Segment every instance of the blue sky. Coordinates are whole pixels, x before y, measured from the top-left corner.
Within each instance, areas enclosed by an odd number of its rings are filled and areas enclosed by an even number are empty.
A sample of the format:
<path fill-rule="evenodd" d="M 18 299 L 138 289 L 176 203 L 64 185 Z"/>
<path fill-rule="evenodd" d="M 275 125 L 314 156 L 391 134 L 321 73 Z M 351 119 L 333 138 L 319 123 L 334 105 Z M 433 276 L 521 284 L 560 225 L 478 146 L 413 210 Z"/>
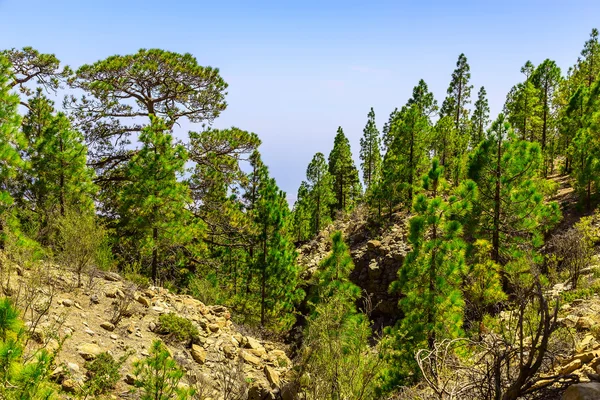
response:
<path fill-rule="evenodd" d="M 592 28 L 600 26 L 600 0 L 527 1 L 324 1 L 180 1 L 128 0 L 82 1 L 0 0 L 0 48 L 31 46 L 41 51 L 54 53 L 64 62 L 74 67 L 93 62 L 113 54 L 128 54 L 143 48 L 155 47 L 194 54 L 202 65 L 218 67 L 229 85 L 228 108 L 213 125 L 220 128 L 234 126 L 257 133 L 263 141 L 261 152 L 280 186 L 293 198 L 309 161 L 317 151 L 329 154 L 337 127 L 341 125 L 348 136 L 358 163 L 359 141 L 369 108 L 374 107 L 380 129 L 393 108 L 405 103 L 418 80 L 424 78 L 441 104 L 458 55 L 464 51 L 470 63 L 474 96 L 481 85 L 486 86 L 493 116 L 500 112 L 509 88 L 521 79 L 519 69 L 529 58 L 535 65 L 546 58 L 554 59 L 564 71 L 574 63 Z"/>

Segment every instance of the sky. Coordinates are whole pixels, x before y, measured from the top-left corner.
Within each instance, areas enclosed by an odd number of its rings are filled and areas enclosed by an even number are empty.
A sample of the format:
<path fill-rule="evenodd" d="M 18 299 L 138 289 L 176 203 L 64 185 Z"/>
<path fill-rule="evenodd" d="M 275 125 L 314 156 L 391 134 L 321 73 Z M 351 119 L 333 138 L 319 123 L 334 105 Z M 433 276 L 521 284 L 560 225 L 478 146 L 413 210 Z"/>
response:
<path fill-rule="evenodd" d="M 194 55 L 200 64 L 217 67 L 228 84 L 227 108 L 212 125 L 218 128 L 236 127 L 257 133 L 262 141 L 261 154 L 280 187 L 293 199 L 310 161 L 317 151 L 329 155 L 337 128 L 341 126 L 348 137 L 358 166 L 359 143 L 370 107 L 374 108 L 380 130 L 393 109 L 404 105 L 419 79 L 425 79 L 441 105 L 459 54 L 464 52 L 470 65 L 473 98 L 482 84 L 486 88 L 493 118 L 501 111 L 507 93 L 513 85 L 521 80 L 520 67 L 529 59 L 536 65 L 547 58 L 554 59 L 564 72 L 574 64 L 593 27 L 600 28 L 600 0 L 412 1 L 326 1 L 260 1 L 246 1 L 64 0 L 0 0 L 0 49 L 31 46 L 42 52 L 56 54 L 60 60 L 74 68 L 117 54 L 131 54 L 142 48 L 159 48 Z M 185 131 L 200 127 L 182 126 Z"/>

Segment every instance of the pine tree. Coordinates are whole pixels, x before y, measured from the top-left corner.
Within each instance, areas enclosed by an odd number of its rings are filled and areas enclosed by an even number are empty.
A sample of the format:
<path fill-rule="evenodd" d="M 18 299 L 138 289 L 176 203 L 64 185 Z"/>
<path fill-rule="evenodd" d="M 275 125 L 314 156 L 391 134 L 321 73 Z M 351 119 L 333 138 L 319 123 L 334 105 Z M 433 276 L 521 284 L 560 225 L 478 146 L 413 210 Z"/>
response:
<path fill-rule="evenodd" d="M 379 133 L 376 126 L 375 119 L 375 114 L 372 107 L 368 115 L 368 121 L 363 131 L 363 136 L 360 141 L 360 158 L 362 161 L 361 165 L 363 172 L 363 180 L 367 190 L 371 187 L 372 183 L 378 179 L 380 174 L 381 164 L 380 142 Z"/>
<path fill-rule="evenodd" d="M 503 265 L 512 257 L 512 253 L 518 245 L 529 243 L 535 247 L 542 245 L 543 235 L 559 218 L 558 205 L 554 202 L 547 202 L 544 198 L 544 181 L 537 175 L 542 162 L 540 144 L 517 139 L 504 116 L 500 114 L 490 129 L 486 140 L 482 141 L 470 156 L 469 163 L 468 176 L 478 184 L 479 194 L 473 215 L 478 218 L 469 225 L 476 230 L 475 237 L 492 242 L 491 258 L 494 262 Z"/>
<path fill-rule="evenodd" d="M 297 198 L 293 206 L 292 215 L 293 235 L 296 243 L 300 243 L 311 238 L 312 234 L 312 225 L 313 219 L 311 215 L 310 200 L 309 196 L 310 192 L 309 186 L 307 182 L 303 181 L 300 186 L 297 193 Z"/>
<path fill-rule="evenodd" d="M 595 81 L 597 80 L 600 73 L 600 45 L 598 29 L 594 28 L 591 32 L 588 41 L 585 42 L 584 47 L 581 53 L 582 58 L 578 60 L 577 69 L 577 76 L 579 82 L 583 81 L 583 83 L 586 87 L 590 88 Z"/>
<path fill-rule="evenodd" d="M 22 200 L 22 206 L 29 208 L 38 219 L 36 224 L 42 233 L 45 232 L 49 220 L 54 213 L 64 217 L 67 209 L 78 213 L 93 212 L 96 188 L 93 183 L 94 171 L 87 166 L 87 147 L 81 133 L 73 129 L 67 117 L 61 113 L 55 114 L 52 102 L 39 92 L 28 103 L 28 112 L 23 121 L 23 131 L 28 143 L 22 151 L 30 166 L 22 178 L 23 181 L 19 190 Z M 39 238 L 45 243 L 48 238 L 47 234 Z"/>
<path fill-rule="evenodd" d="M 11 71 L 11 67 L 8 61 L 4 56 L 0 55 L 0 250 L 4 250 L 5 239 L 7 232 L 7 223 L 9 211 L 13 203 L 13 199 L 9 191 L 11 184 L 19 172 L 26 166 L 19 153 L 18 149 L 22 147 L 24 143 L 24 139 L 20 131 L 21 118 L 18 113 L 19 97 L 10 93 L 10 83 L 14 78 Z"/>
<path fill-rule="evenodd" d="M 530 79 L 532 69 L 535 67 L 528 61 L 520 71 L 528 77 L 525 81 L 513 87 L 507 96 L 504 108 L 507 117 L 507 121 L 513 126 L 519 138 L 523 140 L 537 141 L 541 125 L 541 121 L 540 117 L 542 108 L 541 100 L 539 91 L 534 85 Z"/>
<path fill-rule="evenodd" d="M 357 196 L 357 184 L 359 183 L 358 172 L 354 164 L 351 151 L 350 144 L 341 127 L 339 127 L 334 140 L 334 146 L 328 158 L 328 168 L 333 180 L 334 191 L 336 202 L 334 206 L 334 210 L 348 211 L 353 205 L 353 201 Z"/>
<path fill-rule="evenodd" d="M 423 177 L 422 192 L 416 196 L 413 206 L 414 215 L 410 220 L 410 228 L 409 241 L 412 248 L 399 271 L 398 280 L 391 285 L 390 291 L 404 294 L 399 306 L 405 316 L 394 329 L 388 329 L 390 346 L 394 349 L 389 355 L 392 367 L 386 374 L 386 384 L 391 385 L 409 376 L 415 368 L 413 351 L 420 348 L 428 347 L 432 349 L 435 341 L 447 338 L 455 338 L 461 335 L 464 303 L 461 291 L 462 277 L 466 271 L 465 260 L 465 242 L 461 239 L 462 225 L 457 219 L 469 211 L 477 190 L 474 182 L 466 181 L 453 193 L 448 193 L 448 188 L 443 176 L 443 168 L 435 158 L 428 173 Z"/>
<path fill-rule="evenodd" d="M 331 221 L 330 214 L 330 206 L 336 201 L 332 189 L 332 178 L 328 170 L 324 155 L 321 153 L 316 153 L 307 168 L 308 194 L 310 209 L 313 216 L 311 223 L 311 231 L 314 236 L 318 235 L 322 228 Z"/>
<path fill-rule="evenodd" d="M 542 123 L 540 141 L 542 154 L 544 158 L 543 172 L 546 177 L 549 165 L 553 160 L 549 156 L 548 148 L 552 139 L 551 134 L 555 127 L 553 107 L 553 102 L 555 93 L 561 78 L 561 71 L 554 61 L 546 59 L 535 70 L 531 78 L 532 82 L 540 94 L 541 106 L 541 114 L 540 118 Z"/>
<path fill-rule="evenodd" d="M 469 83 L 471 76 L 470 71 L 470 67 L 464 54 L 460 54 L 456 64 L 456 69 L 453 71 L 451 81 L 447 90 L 447 96 L 441 108 L 441 114 L 444 115 L 452 116 L 455 125 L 455 129 L 462 134 L 466 133 L 467 120 L 469 112 L 465 105 L 470 104 L 470 98 L 472 87 Z"/>
<path fill-rule="evenodd" d="M 179 144 L 175 145 L 166 125 L 158 118 L 153 117 L 151 125 L 143 129 L 139 139 L 144 144 L 127 165 L 126 174 L 129 183 L 124 189 L 121 196 L 121 228 L 125 234 L 136 240 L 142 254 L 150 257 L 151 275 L 154 282 L 158 282 L 160 275 L 159 266 L 167 257 L 167 250 L 188 243 L 196 232 L 190 220 L 187 206 L 191 202 L 188 187 L 178 180 L 184 170 L 187 154 L 184 147 Z"/>
<path fill-rule="evenodd" d="M 257 260 L 257 268 L 259 272 L 260 290 L 260 320 L 261 326 L 266 326 L 268 317 L 275 327 L 289 328 L 294 320 L 293 311 L 296 303 L 302 298 L 303 294 L 298 287 L 298 268 L 296 264 L 297 255 L 293 243 L 288 237 L 289 212 L 285 193 L 279 190 L 273 178 L 265 179 L 259 189 L 256 207 L 255 220 L 257 225 L 259 246 Z"/>
<path fill-rule="evenodd" d="M 489 122 L 489 116 L 490 110 L 488 101 L 486 97 L 487 94 L 483 85 L 479 90 L 477 99 L 474 104 L 475 109 L 474 109 L 471 121 L 471 148 L 476 147 L 485 136 L 485 131 Z"/>

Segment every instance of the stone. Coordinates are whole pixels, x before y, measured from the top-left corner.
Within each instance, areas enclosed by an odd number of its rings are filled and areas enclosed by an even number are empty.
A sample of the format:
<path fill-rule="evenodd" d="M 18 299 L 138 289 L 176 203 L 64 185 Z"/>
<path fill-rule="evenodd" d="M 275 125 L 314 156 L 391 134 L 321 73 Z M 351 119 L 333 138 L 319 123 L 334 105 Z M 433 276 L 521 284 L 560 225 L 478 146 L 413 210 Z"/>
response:
<path fill-rule="evenodd" d="M 69 362 L 66 364 L 70 373 L 73 374 L 79 373 L 80 369 L 79 365 L 75 363 Z"/>
<path fill-rule="evenodd" d="M 381 242 L 378 240 L 371 240 L 367 242 L 367 248 L 370 250 L 375 250 L 381 247 Z"/>
<path fill-rule="evenodd" d="M 61 386 L 62 390 L 66 392 L 67 393 L 75 393 L 77 385 L 75 381 L 71 379 L 65 379 L 64 381 L 63 379 Z"/>
<path fill-rule="evenodd" d="M 246 351 L 241 351 L 240 353 L 240 357 L 246 362 L 255 366 L 260 366 L 261 364 L 261 360 L 257 357 L 253 355 Z"/>
<path fill-rule="evenodd" d="M 269 366 L 265 366 L 264 368 L 264 372 L 266 377 L 269 382 L 274 387 L 279 387 L 280 385 L 280 378 L 278 372 Z"/>
<path fill-rule="evenodd" d="M 74 304 L 73 300 L 68 299 L 64 299 L 63 298 L 62 303 L 65 307 L 72 307 Z"/>
<path fill-rule="evenodd" d="M 137 298 L 136 296 L 136 301 L 143 306 L 149 308 L 151 305 L 151 301 L 146 297 L 142 296 L 138 296 Z"/>
<path fill-rule="evenodd" d="M 562 400 L 595 400 L 600 399 L 600 383 L 596 382 L 590 382 L 588 383 L 580 383 L 569 386 L 562 396 Z"/>
<path fill-rule="evenodd" d="M 291 365 L 291 362 L 284 351 L 275 349 L 277 350 L 272 350 L 269 354 L 269 359 L 278 367 L 287 367 Z"/>
<path fill-rule="evenodd" d="M 589 317 L 580 317 L 577 321 L 575 327 L 577 330 L 581 331 L 586 330 L 590 330 L 594 324 L 594 321 Z"/>
<path fill-rule="evenodd" d="M 84 332 L 91 336 L 94 336 L 95 334 L 96 333 L 92 330 L 88 328 L 84 330 Z"/>
<path fill-rule="evenodd" d="M 117 288 L 109 288 L 104 292 L 106 297 L 111 298 L 116 298 L 117 296 Z"/>
<path fill-rule="evenodd" d="M 115 325 L 107 321 L 100 323 L 100 327 L 101 327 L 106 330 L 110 332 L 114 331 L 115 327 Z"/>
<path fill-rule="evenodd" d="M 237 353 L 236 348 L 232 345 L 224 345 L 223 348 L 223 352 L 227 358 L 234 359 Z"/>
<path fill-rule="evenodd" d="M 263 346 L 259 347 L 261 348 L 253 349 L 249 349 L 248 351 L 252 354 L 258 357 L 266 357 L 267 353 Z"/>
<path fill-rule="evenodd" d="M 196 344 L 192 344 L 191 353 L 193 359 L 199 364 L 204 364 L 206 360 L 206 352 L 204 348 Z"/>
<path fill-rule="evenodd" d="M 208 325 L 209 330 L 214 333 L 218 332 L 219 330 L 220 329 L 218 324 L 213 323 Z"/>
<path fill-rule="evenodd" d="M 263 347 L 260 343 L 259 341 L 252 337 L 247 336 L 247 337 L 244 338 L 242 342 L 245 348 L 254 349 L 258 349 Z"/>
<path fill-rule="evenodd" d="M 574 328 L 577 323 L 578 319 L 578 317 L 574 315 L 567 315 L 566 317 L 560 320 L 560 324 L 565 327 L 570 328 Z"/>
<path fill-rule="evenodd" d="M 118 338 L 119 337 L 115 334 L 111 334 L 110 337 L 112 340 L 117 340 Z"/>
<path fill-rule="evenodd" d="M 87 343 L 80 345 L 77 349 L 78 354 L 85 360 L 88 361 L 94 360 L 101 352 L 102 354 L 102 350 L 98 345 L 90 343 Z"/>
<path fill-rule="evenodd" d="M 152 332 L 155 331 L 156 327 L 156 323 L 151 321 L 148 326 L 148 330 Z"/>
<path fill-rule="evenodd" d="M 100 302 L 99 296 L 97 294 L 93 294 L 90 298 L 90 302 L 94 304 L 99 304 Z"/>
<path fill-rule="evenodd" d="M 135 330 L 135 326 L 132 322 L 131 324 L 129 324 L 127 328 L 127 332 L 130 334 L 134 332 Z"/>
<path fill-rule="evenodd" d="M 579 359 L 575 359 L 575 360 L 560 368 L 558 372 L 558 374 L 562 375 L 566 375 L 571 373 L 580 368 L 583 364 L 581 360 Z"/>
<path fill-rule="evenodd" d="M 592 360 L 593 360 L 596 354 L 593 352 L 586 352 L 584 353 L 578 354 L 574 356 L 571 360 L 571 362 L 575 360 L 579 360 L 583 363 L 587 363 Z"/>
<path fill-rule="evenodd" d="M 577 351 L 581 352 L 589 349 L 592 348 L 596 341 L 595 337 L 591 334 L 586 334 L 582 340 L 576 345 Z"/>
<path fill-rule="evenodd" d="M 120 276 L 116 273 L 112 272 L 108 272 L 104 274 L 104 279 L 108 281 L 115 282 L 119 281 L 121 280 Z"/>

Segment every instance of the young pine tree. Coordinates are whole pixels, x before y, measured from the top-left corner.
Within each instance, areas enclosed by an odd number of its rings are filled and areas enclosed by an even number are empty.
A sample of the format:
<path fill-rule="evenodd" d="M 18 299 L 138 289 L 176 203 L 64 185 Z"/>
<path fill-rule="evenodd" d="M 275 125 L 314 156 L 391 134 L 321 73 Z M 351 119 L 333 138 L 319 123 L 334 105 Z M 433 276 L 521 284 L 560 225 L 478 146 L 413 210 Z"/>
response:
<path fill-rule="evenodd" d="M 475 230 L 474 237 L 487 240 L 492 243 L 491 258 L 495 263 L 503 265 L 511 258 L 511 253 L 520 245 L 530 244 L 536 247 L 542 245 L 543 235 L 559 218 L 558 205 L 554 202 L 547 202 L 544 198 L 544 182 L 538 174 L 542 162 L 540 145 L 516 138 L 504 116 L 500 114 L 489 131 L 487 139 L 481 142 L 470 156 L 467 176 L 478 184 L 479 194 L 473 215 L 478 219 L 469 225 Z"/>
<path fill-rule="evenodd" d="M 175 145 L 166 125 L 160 119 L 152 117 L 152 124 L 142 130 L 139 138 L 143 145 L 141 149 L 136 153 L 127 166 L 126 175 L 129 182 L 125 187 L 121 195 L 121 221 L 123 233 L 131 235 L 132 239 L 138 241 L 137 245 L 143 255 L 150 259 L 151 275 L 154 282 L 158 282 L 160 272 L 158 267 L 167 257 L 167 250 L 189 242 L 195 233 L 187 208 L 190 201 L 189 188 L 178 179 L 183 172 L 186 156 L 185 148 L 181 145 Z"/>
<path fill-rule="evenodd" d="M 296 303 L 300 300 L 303 294 L 298 287 L 298 267 L 296 263 L 297 255 L 293 243 L 288 237 L 289 212 L 285 193 L 279 190 L 274 179 L 268 178 L 261 185 L 258 192 L 258 199 L 255 212 L 255 221 L 258 238 L 257 271 L 260 284 L 260 324 L 265 327 L 268 321 L 277 327 L 289 327 L 294 321 L 293 311 Z"/>
<path fill-rule="evenodd" d="M 331 222 L 330 212 L 331 206 L 335 201 L 335 197 L 332 188 L 332 177 L 327 168 L 327 164 L 324 155 L 319 152 L 313 158 L 307 168 L 308 196 L 309 207 L 313 217 L 311 223 L 311 231 L 313 236 L 318 235 L 322 228 Z"/>
<path fill-rule="evenodd" d="M 361 165 L 363 172 L 363 181 L 367 190 L 371 187 L 372 183 L 376 182 L 380 175 L 381 163 L 380 143 L 379 132 L 376 126 L 375 119 L 375 114 L 372 107 L 368 115 L 368 121 L 363 131 L 363 136 L 360 141 L 360 158 L 362 162 Z"/>
<path fill-rule="evenodd" d="M 447 184 L 443 177 L 443 169 L 438 160 L 434 158 L 430 171 L 423 177 L 422 192 L 416 196 L 413 207 L 414 215 L 410 220 L 410 228 L 409 241 L 412 248 L 399 271 L 398 280 L 393 283 L 389 290 L 404 294 L 399 304 L 404 317 L 395 328 L 389 330 L 389 344 L 393 348 L 389 354 L 391 365 L 385 376 L 387 385 L 393 385 L 408 377 L 415 370 L 414 351 L 421 348 L 432 349 L 435 342 L 447 338 L 456 338 L 462 333 L 464 301 L 461 293 L 462 277 L 466 271 L 465 260 L 465 244 L 461 237 L 463 228 L 458 219 L 469 211 L 477 190 L 474 182 L 466 181 L 453 193 L 447 193 Z"/>
<path fill-rule="evenodd" d="M 4 56 L 0 54 L 0 166 L 0 250 L 4 249 L 11 209 L 13 202 L 13 198 L 9 192 L 9 188 L 19 172 L 26 166 L 19 153 L 18 149 L 23 146 L 24 142 L 20 129 L 21 119 L 18 113 L 19 97 L 10 92 L 13 77 L 10 64 Z"/>
<path fill-rule="evenodd" d="M 488 100 L 486 97 L 487 94 L 483 85 L 478 92 L 478 97 L 474 104 L 475 108 L 471 120 L 471 148 L 476 147 L 485 136 L 485 131 L 489 122 L 489 116 L 490 110 Z"/>
<path fill-rule="evenodd" d="M 455 125 L 455 129 L 462 134 L 467 134 L 466 129 L 468 125 L 468 116 L 469 112 L 466 107 L 470 102 L 470 97 L 473 86 L 469 84 L 471 76 L 470 69 L 466 56 L 464 54 L 460 54 L 456 64 L 456 68 L 452 74 L 451 81 L 447 90 L 447 96 L 442 105 L 441 112 L 441 116 L 451 116 Z"/>
<path fill-rule="evenodd" d="M 366 400 L 375 398 L 375 379 L 381 365 L 380 357 L 368 347 L 371 334 L 368 318 L 356 309 L 356 302 L 360 296 L 360 289 L 350 281 L 349 276 L 354 267 L 349 250 L 343 239 L 341 232 L 337 231 L 332 236 L 332 251 L 322 262 L 316 275 L 316 295 L 312 304 L 312 312 L 308 319 L 305 331 L 305 350 L 302 369 L 310 378 L 304 390 L 305 397 L 312 400 L 323 399 L 349 399 Z"/>

